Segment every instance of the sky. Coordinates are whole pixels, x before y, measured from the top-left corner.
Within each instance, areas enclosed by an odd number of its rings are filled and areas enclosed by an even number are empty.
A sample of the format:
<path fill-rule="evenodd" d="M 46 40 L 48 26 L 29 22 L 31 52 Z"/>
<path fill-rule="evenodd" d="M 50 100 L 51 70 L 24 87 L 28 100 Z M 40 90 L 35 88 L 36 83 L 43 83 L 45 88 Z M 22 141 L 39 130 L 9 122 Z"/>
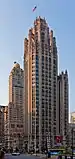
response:
<path fill-rule="evenodd" d="M 70 107 L 70 111 L 75 111 L 75 67 L 75 17 L 75 0 L 0 0 L 0 105 L 7 105 L 8 103 L 8 92 L 9 92 L 8 88 L 8 84 L 9 74 L 13 66 L 14 61 L 16 61 L 21 64 L 21 67 L 23 67 L 23 63 L 24 45 L 24 38 L 27 37 L 28 31 L 29 28 L 33 26 L 33 23 L 36 17 L 40 16 L 43 18 L 45 17 L 49 25 L 50 29 L 53 29 L 54 33 L 55 38 L 56 36 L 58 50 L 59 60 L 59 65 L 60 71 L 67 69 L 69 74 L 69 85 Z M 37 5 L 37 10 L 33 13 L 32 10 L 35 5 Z"/>

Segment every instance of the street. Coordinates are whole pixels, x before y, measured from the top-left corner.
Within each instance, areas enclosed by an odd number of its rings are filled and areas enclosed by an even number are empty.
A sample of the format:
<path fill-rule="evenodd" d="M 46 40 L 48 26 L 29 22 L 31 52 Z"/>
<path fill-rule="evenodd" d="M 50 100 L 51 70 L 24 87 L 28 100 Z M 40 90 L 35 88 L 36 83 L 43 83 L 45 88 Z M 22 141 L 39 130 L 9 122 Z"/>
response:
<path fill-rule="evenodd" d="M 19 156 L 13 156 L 10 154 L 6 154 L 5 157 L 5 159 L 39 159 L 41 158 L 33 155 L 26 155 L 22 154 Z"/>

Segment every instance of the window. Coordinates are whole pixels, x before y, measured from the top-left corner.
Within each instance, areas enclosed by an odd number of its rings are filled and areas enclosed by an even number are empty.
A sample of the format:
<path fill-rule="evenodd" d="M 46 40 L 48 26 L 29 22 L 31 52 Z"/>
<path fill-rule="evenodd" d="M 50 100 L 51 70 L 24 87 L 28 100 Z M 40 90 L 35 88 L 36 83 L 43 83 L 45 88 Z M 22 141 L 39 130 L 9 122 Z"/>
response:
<path fill-rule="evenodd" d="M 36 58 L 34 57 L 36 56 L 32 55 L 32 60 Z"/>
<path fill-rule="evenodd" d="M 44 61 L 44 56 L 42 56 L 42 61 Z"/>
<path fill-rule="evenodd" d="M 56 64 L 56 60 L 54 58 L 53 63 Z"/>
<path fill-rule="evenodd" d="M 11 128 L 14 128 L 16 126 L 13 124 L 11 124 Z"/>

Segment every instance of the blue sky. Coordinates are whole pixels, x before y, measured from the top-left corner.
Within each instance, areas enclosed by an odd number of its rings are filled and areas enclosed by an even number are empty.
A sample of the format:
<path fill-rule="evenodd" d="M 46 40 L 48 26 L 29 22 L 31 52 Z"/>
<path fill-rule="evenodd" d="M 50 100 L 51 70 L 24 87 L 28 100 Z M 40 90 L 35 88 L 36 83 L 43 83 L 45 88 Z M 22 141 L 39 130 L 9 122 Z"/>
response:
<path fill-rule="evenodd" d="M 60 71 L 63 70 L 68 69 L 69 73 L 70 89 L 70 107 L 71 111 L 75 111 L 75 94 L 74 96 L 75 88 L 75 60 L 75 10 L 75 0 L 0 0 L 0 104 L 7 105 L 8 103 L 8 79 L 10 71 L 13 65 L 13 62 L 16 61 L 20 63 L 23 68 L 23 47 L 24 37 L 28 35 L 28 30 L 33 24 L 34 19 L 35 21 L 36 16 L 40 16 L 45 17 L 50 27 L 50 28 L 54 30 L 54 35 L 56 36 L 59 56 L 60 61 L 59 62 L 60 67 Z M 37 5 L 37 9 L 33 14 L 32 9 L 35 5 Z"/>

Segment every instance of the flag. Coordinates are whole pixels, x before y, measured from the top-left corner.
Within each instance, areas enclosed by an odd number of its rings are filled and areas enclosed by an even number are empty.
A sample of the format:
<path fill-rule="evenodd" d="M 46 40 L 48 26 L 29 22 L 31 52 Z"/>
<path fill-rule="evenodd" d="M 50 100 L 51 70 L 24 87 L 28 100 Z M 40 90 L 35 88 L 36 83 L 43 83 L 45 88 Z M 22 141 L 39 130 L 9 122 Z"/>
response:
<path fill-rule="evenodd" d="M 34 12 L 36 10 L 37 6 L 35 6 L 32 11 Z"/>

